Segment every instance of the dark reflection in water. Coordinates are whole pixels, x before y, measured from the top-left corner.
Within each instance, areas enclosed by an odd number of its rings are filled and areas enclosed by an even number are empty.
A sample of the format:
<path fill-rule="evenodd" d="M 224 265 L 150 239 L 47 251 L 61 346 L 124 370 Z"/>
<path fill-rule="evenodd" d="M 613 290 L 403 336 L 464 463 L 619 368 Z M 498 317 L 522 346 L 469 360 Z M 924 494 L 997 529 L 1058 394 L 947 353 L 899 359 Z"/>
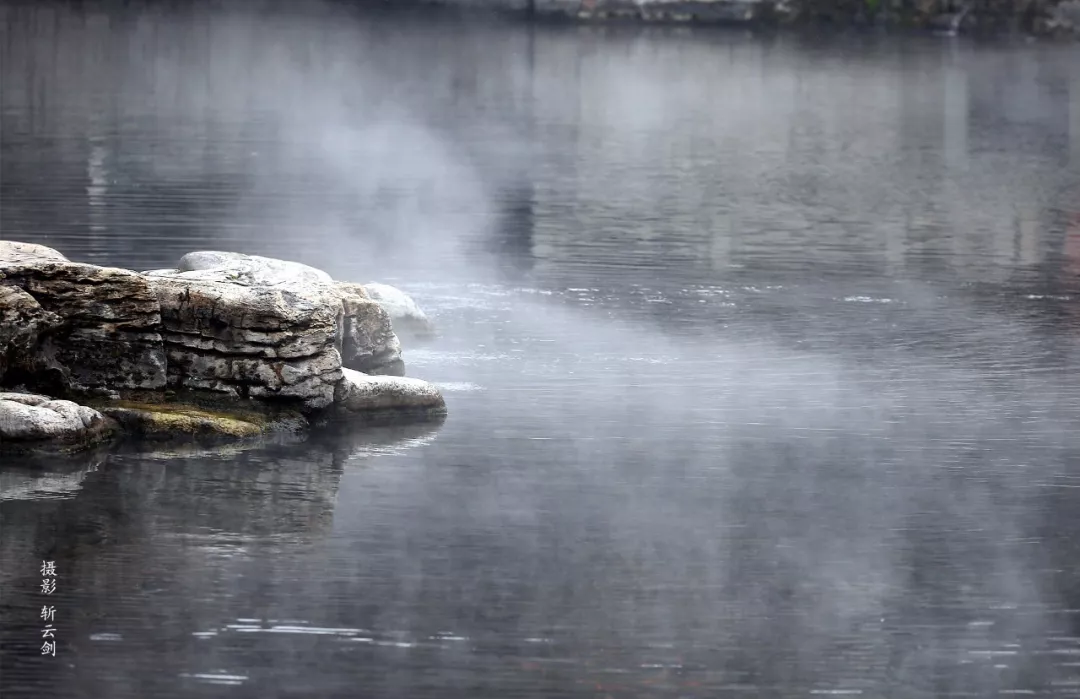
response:
<path fill-rule="evenodd" d="M 234 249 L 310 262 L 342 279 L 395 281 L 414 294 L 443 330 L 434 347 L 405 349 L 410 374 L 441 383 L 451 410 L 445 426 L 367 427 L 229 452 L 117 450 L 63 462 L 5 463 L 0 474 L 0 694 L 6 696 L 489 697 L 955 696 L 1080 693 L 1078 354 L 1080 243 L 1080 55 L 1075 47 L 878 39 L 772 40 L 709 31 L 576 30 L 364 16 L 343 6 L 296 5 L 291 14 L 233 9 L 101 9 L 44 4 L 4 7 L 0 146 L 0 234 L 53 246 L 75 259 L 142 269 L 166 267 L 192 248 Z M 57 657 L 40 658 L 40 559 L 57 560 Z"/>

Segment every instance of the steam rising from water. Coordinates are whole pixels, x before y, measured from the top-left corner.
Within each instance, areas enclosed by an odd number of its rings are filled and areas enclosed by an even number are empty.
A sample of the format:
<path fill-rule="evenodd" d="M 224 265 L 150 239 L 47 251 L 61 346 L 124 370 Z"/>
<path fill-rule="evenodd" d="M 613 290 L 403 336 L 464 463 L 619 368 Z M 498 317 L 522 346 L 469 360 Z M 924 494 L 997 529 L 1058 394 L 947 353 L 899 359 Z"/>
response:
<path fill-rule="evenodd" d="M 932 681 L 963 691 L 984 692 L 1015 685 L 1025 673 L 1050 662 L 1047 633 L 1059 623 L 1046 614 L 1061 602 L 1045 580 L 1050 556 L 1043 546 L 1039 493 L 1068 477 L 1058 455 L 1076 444 L 1068 425 L 1075 400 L 1075 380 L 1024 369 L 1014 360 L 1039 353 L 1033 328 L 916 286 L 891 300 L 905 326 L 914 331 L 937 316 L 978 318 L 937 349 L 921 349 L 913 332 L 911 346 L 863 350 L 797 351 L 761 333 L 760 323 L 735 323 L 703 339 L 660 333 L 654 325 L 614 320 L 596 307 L 559 307 L 528 292 L 488 300 L 490 323 L 464 322 L 476 308 L 431 294 L 429 303 L 464 333 L 442 359 L 490 390 L 519 392 L 522 414 L 490 415 L 492 450 L 517 449 L 533 455 L 539 475 L 498 477 L 498 489 L 481 487 L 470 498 L 473 513 L 491 527 L 529 524 L 565 530 L 566 551 L 530 553 L 568 574 L 568 587 L 585 574 L 592 585 L 616 593 L 594 596 L 579 590 L 590 606 L 572 610 L 586 628 L 607 630 L 611 643 L 689 639 L 698 661 L 712 668 L 741 663 L 802 686 L 865 688 L 900 682 L 929 691 Z M 538 618 L 564 611 L 556 597 L 540 594 Z M 439 356 L 424 356 L 421 371 L 438 370 Z M 635 660 L 657 662 L 656 652 L 640 650 Z M 591 416 L 586 423 L 566 423 L 569 414 Z M 563 503 L 549 500 L 551 488 L 562 491 Z M 832 313 L 842 313 L 843 297 L 835 297 Z M 968 354 L 963 364 L 947 358 L 957 352 Z M 482 345 L 470 356 L 464 344 Z M 537 492 L 533 479 L 548 483 Z"/>
<path fill-rule="evenodd" d="M 440 551 L 419 562 L 399 551 L 381 629 L 451 628 L 458 612 L 490 605 L 492 588 L 517 607 L 521 643 L 556 625 L 577 656 L 620 647 L 635 665 L 695 660 L 711 670 L 759 669 L 755 682 L 844 689 L 901 684 L 977 692 L 1018 684 L 1025 669 L 1040 668 L 1058 623 L 1046 610 L 1062 603 L 1043 575 L 1051 565 L 1038 491 L 1067 482 L 1068 470 L 1057 461 L 1074 449 L 1075 380 L 1056 374 L 1018 371 L 1039 349 L 1032 329 L 915 286 L 889 296 L 842 285 L 809 296 L 761 282 L 752 293 L 776 300 L 780 316 L 769 322 L 739 314 L 758 304 L 721 279 L 705 294 L 695 336 L 677 331 L 690 306 L 667 291 L 652 288 L 630 307 L 599 303 L 611 279 L 581 281 L 560 298 L 548 289 L 464 286 L 496 277 L 488 259 L 469 256 L 468 242 L 499 234 L 496 199 L 523 169 L 547 167 L 547 158 L 502 115 L 479 116 L 470 108 L 425 111 L 425 96 L 400 92 L 394 77 L 429 71 L 428 87 L 477 102 L 501 83 L 470 77 L 470 66 L 386 53 L 373 32 L 361 46 L 347 22 L 254 19 L 240 15 L 196 16 L 206 35 L 135 20 L 128 49 L 157 41 L 151 65 L 123 64 L 135 79 L 125 109 L 156 99 L 152 113 L 181 145 L 155 153 L 146 170 L 173 185 L 228 173 L 228 205 L 214 217 L 235 249 L 309 262 L 340 278 L 402 280 L 444 328 L 443 343 L 430 351 L 405 350 L 412 373 L 448 384 L 451 418 L 443 434 L 459 451 L 435 441 L 386 468 L 350 474 L 372 488 L 344 489 L 337 515 L 338 531 L 362 532 L 377 496 L 413 513 L 393 535 Z M 715 232 L 716 221 L 697 221 L 686 201 L 747 197 L 746 218 L 768 197 L 771 215 L 813 229 L 805 201 L 781 201 L 798 173 L 777 177 L 777 143 L 791 125 L 796 80 L 774 83 L 747 69 L 725 86 L 746 87 L 740 100 L 694 97 L 697 87 L 682 81 L 669 90 L 665 69 L 621 70 L 612 59 L 572 89 L 539 81 L 529 98 L 545 115 L 570 114 L 579 149 L 602 161 L 612 142 L 692 176 L 658 184 L 638 177 L 624 187 L 576 161 L 553 187 L 578 190 L 567 209 L 538 215 L 595 222 L 618 216 L 613 231 L 657 230 L 587 241 L 608 251 L 612 277 L 639 275 L 646 285 L 648 270 L 624 265 L 627 240 L 675 267 L 682 249 L 652 243 L 678 227 Z M 691 107 L 769 147 L 741 150 L 724 166 L 750 173 L 724 191 L 706 166 L 653 136 Z M 841 158 L 846 167 L 806 177 L 815 192 L 857 188 L 851 209 L 895 202 L 888 177 L 875 182 Z M 504 556 L 466 580 L 447 561 L 465 526 Z M 425 566 L 450 565 L 445 604 L 423 618 Z M 874 313 L 898 322 L 897 343 L 856 343 Z M 904 133 L 879 123 L 861 146 L 884 160 Z M 853 97 L 873 101 L 885 89 L 858 91 L 883 75 L 872 66 L 853 70 Z M 470 28 L 429 38 L 434 47 L 469 40 Z M 648 51 L 632 44 L 622 57 L 632 65 L 648 63 Z M 670 221 L 653 210 L 667 196 L 681 202 Z M 354 580 L 365 580 L 367 560 L 353 560 Z M 460 144 L 451 132 L 491 136 Z M 774 329 L 804 328 L 796 342 Z M 510 75 L 511 93 L 532 77 Z"/>

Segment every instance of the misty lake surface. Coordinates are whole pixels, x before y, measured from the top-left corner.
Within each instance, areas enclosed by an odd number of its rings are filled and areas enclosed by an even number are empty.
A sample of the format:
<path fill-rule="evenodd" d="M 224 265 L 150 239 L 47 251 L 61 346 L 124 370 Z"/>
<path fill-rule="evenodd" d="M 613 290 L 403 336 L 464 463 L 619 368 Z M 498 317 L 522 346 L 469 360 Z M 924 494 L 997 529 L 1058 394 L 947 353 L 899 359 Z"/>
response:
<path fill-rule="evenodd" d="M 733 30 L 530 26 L 303 4 L 173 9 L 40 3 L 3 6 L 0 109 L 0 238 L 48 244 L 75 260 L 144 270 L 171 266 L 192 249 L 234 250 L 307 262 L 343 280 L 390 282 L 410 292 L 441 328 L 435 344 L 404 348 L 408 374 L 442 385 L 450 413 L 444 424 L 357 427 L 303 441 L 199 454 L 134 447 L 46 462 L 5 461 L 0 469 L 0 696 L 13 697 L 557 697 L 1052 696 L 1080 694 L 1080 56 L 1077 46 L 922 37 L 752 35 Z M 41 657 L 41 606 L 55 606 L 57 656 Z M 57 592 L 41 595 L 41 560 L 57 562 Z"/>

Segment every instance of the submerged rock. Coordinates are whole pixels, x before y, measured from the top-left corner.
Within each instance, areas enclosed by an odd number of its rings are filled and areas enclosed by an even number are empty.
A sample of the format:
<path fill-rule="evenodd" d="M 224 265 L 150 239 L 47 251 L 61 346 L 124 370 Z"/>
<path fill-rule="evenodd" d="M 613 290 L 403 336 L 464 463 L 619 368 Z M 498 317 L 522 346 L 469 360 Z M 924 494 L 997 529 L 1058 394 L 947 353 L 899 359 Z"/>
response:
<path fill-rule="evenodd" d="M 3 241 L 0 245 L 0 285 L 15 287 L 29 295 L 45 310 L 59 318 L 61 324 L 51 329 L 41 351 L 62 375 L 63 389 L 76 392 L 97 389 L 159 389 L 165 387 L 165 354 L 159 329 L 161 320 L 156 295 L 146 279 L 133 271 L 71 262 L 55 251 L 41 246 Z"/>
<path fill-rule="evenodd" d="M 337 282 L 336 286 L 343 304 L 344 314 L 343 323 L 342 362 L 344 367 L 368 374 L 404 376 L 405 367 L 401 354 L 401 344 L 394 330 L 390 316 L 377 302 L 369 298 L 362 285 L 348 282 Z"/>
<path fill-rule="evenodd" d="M 390 316 L 394 331 L 401 337 L 406 337 L 410 339 L 424 341 L 433 339 L 436 335 L 434 324 L 409 295 L 395 287 L 379 283 L 367 283 L 363 287 L 369 297 L 380 305 Z"/>
<path fill-rule="evenodd" d="M 440 391 L 435 385 L 418 379 L 390 376 L 373 376 L 347 369 L 343 369 L 344 379 L 339 386 L 337 402 L 341 408 L 350 413 L 382 413 L 386 411 L 404 410 L 434 414 L 445 414 L 445 401 Z"/>
<path fill-rule="evenodd" d="M 0 396 L 0 452 L 47 451 L 69 452 L 83 450 L 110 438 L 115 432 L 116 424 L 94 409 L 65 400 L 58 400 L 35 394 L 2 392 Z"/>
<path fill-rule="evenodd" d="M 300 432 L 308 426 L 306 420 L 299 414 L 271 415 L 259 412 L 235 410 L 225 411 L 181 403 L 145 403 L 130 401 L 120 401 L 100 406 L 100 411 L 118 422 L 128 434 L 157 441 L 178 439 L 202 441 L 216 441 L 222 439 L 250 439 L 278 432 Z"/>

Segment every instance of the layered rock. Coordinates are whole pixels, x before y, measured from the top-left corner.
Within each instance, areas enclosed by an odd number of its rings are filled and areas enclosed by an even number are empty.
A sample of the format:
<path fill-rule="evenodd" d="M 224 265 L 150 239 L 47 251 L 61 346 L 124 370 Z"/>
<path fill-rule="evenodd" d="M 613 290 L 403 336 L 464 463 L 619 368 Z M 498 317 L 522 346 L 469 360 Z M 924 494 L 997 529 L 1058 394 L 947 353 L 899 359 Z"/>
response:
<path fill-rule="evenodd" d="M 395 332 L 400 337 L 421 341 L 432 340 L 436 334 L 434 324 L 409 295 L 393 286 L 379 283 L 368 283 L 362 286 L 369 298 L 379 304 L 389 315 Z"/>
<path fill-rule="evenodd" d="M 343 304 L 344 313 L 343 322 L 342 361 L 344 367 L 369 374 L 404 376 L 405 366 L 401 356 L 401 344 L 394 330 L 390 316 L 385 309 L 369 297 L 361 284 L 337 281 L 336 286 Z"/>
<path fill-rule="evenodd" d="M 64 390 L 81 391 L 92 389 L 162 389 L 165 385 L 165 355 L 159 328 L 161 322 L 156 294 L 146 279 L 133 271 L 71 262 L 55 251 L 41 246 L 3 241 L 0 245 L 0 285 L 18 288 L 33 298 L 43 310 L 55 315 L 61 323 L 51 329 L 43 352 L 61 375 Z M 12 309 L 10 291 L 4 308 Z M 25 309 L 25 300 L 19 303 Z"/>
<path fill-rule="evenodd" d="M 110 437 L 115 430 L 115 423 L 93 409 L 65 400 L 58 400 L 35 394 L 1 392 L 0 397 L 0 453 L 31 451 L 77 451 L 94 445 Z"/>
<path fill-rule="evenodd" d="M 335 290 L 342 303 L 338 346 L 343 366 L 370 374 L 404 375 L 404 364 L 401 357 L 401 346 L 389 315 L 380 304 L 369 297 L 363 285 L 349 282 L 336 282 L 325 272 L 300 263 L 238 253 L 215 251 L 199 251 L 185 255 L 180 261 L 176 270 L 162 270 L 146 273 L 153 276 L 177 276 L 177 272 L 213 272 L 231 282 L 257 287 L 274 286 L 300 286 L 309 290 L 322 290 L 328 286 Z M 396 302 L 411 317 L 423 316 L 423 312 L 408 297 L 406 303 Z"/>
<path fill-rule="evenodd" d="M 229 397 L 295 401 L 308 411 L 327 407 L 333 402 L 335 386 L 341 379 L 341 359 L 338 348 L 344 306 L 329 276 L 303 265 L 233 253 L 195 253 L 183 257 L 176 271 L 164 270 L 148 273 L 160 305 L 164 340 L 168 359 L 169 387 L 214 392 Z"/>
<path fill-rule="evenodd" d="M 19 372 L 24 379 L 49 369 L 37 351 L 47 333 L 61 327 L 63 323 L 59 316 L 43 309 L 33 297 L 19 288 L 0 284 L 0 381 L 11 370 Z"/>
<path fill-rule="evenodd" d="M 181 259 L 176 269 L 143 273 L 72 262 L 48 247 L 0 241 L 0 384 L 55 387 L 55 394 L 66 398 L 81 395 L 97 410 L 43 397 L 8 400 L 7 422 L 0 422 L 0 440 L 7 442 L 89 444 L 119 423 L 127 432 L 144 437 L 213 437 L 250 438 L 302 429 L 317 415 L 385 414 L 394 411 L 445 414 L 445 403 L 437 388 L 423 381 L 402 378 L 401 346 L 388 307 L 395 310 L 403 326 L 430 335 L 430 322 L 410 298 L 389 286 L 373 285 L 381 303 L 359 284 L 333 281 L 325 272 L 294 262 L 223 252 L 195 252 Z"/>

